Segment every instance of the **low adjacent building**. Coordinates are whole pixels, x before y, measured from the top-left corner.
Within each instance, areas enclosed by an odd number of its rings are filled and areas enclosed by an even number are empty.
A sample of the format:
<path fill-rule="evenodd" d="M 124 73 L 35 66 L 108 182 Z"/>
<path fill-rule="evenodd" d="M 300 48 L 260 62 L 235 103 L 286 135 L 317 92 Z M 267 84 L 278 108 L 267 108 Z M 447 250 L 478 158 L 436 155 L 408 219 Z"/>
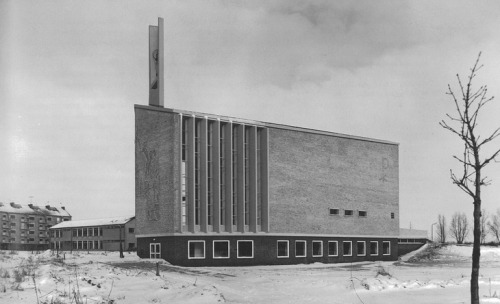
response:
<path fill-rule="evenodd" d="M 428 242 L 429 242 L 428 234 L 428 230 L 424 230 L 410 229 L 400 228 L 400 233 L 398 241 L 399 255 L 403 255 L 410 252 L 418 249 Z"/>
<path fill-rule="evenodd" d="M 127 217 L 122 217 L 99 219 L 80 220 L 76 221 L 64 222 L 50 228 L 51 246 L 52 249 L 63 250 L 83 250 L 87 251 L 96 250 L 116 251 L 120 250 L 120 244 L 121 242 L 124 250 L 136 250 L 135 223 L 135 216 L 129 216 Z"/>
<path fill-rule="evenodd" d="M 6 203 L 0 202 L 0 225 L 2 228 L 2 234 L 0 238 L 0 249 L 7 250 L 44 250 L 49 248 L 50 242 L 48 232 L 50 227 L 59 223 L 71 220 L 71 216 L 64 207 L 57 208 L 49 205 L 43 206 L 38 206 L 33 204 L 23 205 L 14 202 Z"/>

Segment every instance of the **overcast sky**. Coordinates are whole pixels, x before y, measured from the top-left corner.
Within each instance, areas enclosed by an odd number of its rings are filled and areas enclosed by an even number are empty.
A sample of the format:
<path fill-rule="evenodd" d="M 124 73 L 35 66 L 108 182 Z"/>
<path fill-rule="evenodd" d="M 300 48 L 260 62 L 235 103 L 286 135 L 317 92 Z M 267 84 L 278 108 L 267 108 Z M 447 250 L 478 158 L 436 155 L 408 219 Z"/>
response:
<path fill-rule="evenodd" d="M 484 67 L 478 77 L 478 84 L 488 84 L 490 94 L 500 98 L 500 1 L 205 1 L 0 1 L 0 201 L 9 202 L 64 205 L 76 220 L 134 214 L 134 104 L 147 105 L 148 98 L 148 25 L 157 23 L 158 16 L 165 18 L 165 107 L 175 108 L 285 124 L 394 141 L 400 143 L 400 226 L 428 229 L 440 213 L 450 217 L 454 211 L 465 211 L 472 219 L 472 200 L 449 181 L 449 168 L 461 169 L 450 155 L 461 153 L 462 145 L 458 139 L 437 124 L 455 109 L 446 93 L 448 83 L 455 85 L 457 72 L 465 76 L 481 50 Z M 500 162 L 487 167 L 486 173 L 494 182 L 483 191 L 483 205 L 490 213 L 500 207 Z M 481 128 L 489 131 L 500 125 L 500 100 L 496 100 L 482 113 Z M 493 144 L 500 147 L 500 139 Z"/>

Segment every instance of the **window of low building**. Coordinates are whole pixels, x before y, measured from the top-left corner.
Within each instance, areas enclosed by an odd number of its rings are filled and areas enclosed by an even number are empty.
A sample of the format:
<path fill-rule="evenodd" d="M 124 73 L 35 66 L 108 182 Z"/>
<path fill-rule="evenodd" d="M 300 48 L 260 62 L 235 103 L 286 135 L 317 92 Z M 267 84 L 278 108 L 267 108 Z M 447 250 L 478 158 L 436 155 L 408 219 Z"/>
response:
<path fill-rule="evenodd" d="M 82 231 L 83 229 L 82 234 L 83 232 L 83 237 L 87 237 L 88 236 L 88 232 L 87 228 L 83 228 Z"/>
<path fill-rule="evenodd" d="M 229 258 L 230 256 L 229 252 L 230 245 L 229 241 L 225 240 L 216 240 L 218 241 L 213 241 L 213 257 L 216 258 Z"/>
<path fill-rule="evenodd" d="M 378 255 L 378 242 L 376 241 L 371 241 L 370 244 L 370 255 L 374 255 L 372 256 Z"/>
<path fill-rule="evenodd" d="M 94 227 L 93 230 L 94 230 L 93 234 L 94 232 L 94 236 L 99 236 L 99 228 L 98 227 Z"/>
<path fill-rule="evenodd" d="M 366 242 L 364 241 L 358 241 L 357 244 L 357 256 L 365 256 L 366 254 Z"/>
<path fill-rule="evenodd" d="M 394 212 L 391 212 L 390 216 L 391 214 L 391 219 L 394 219 L 395 217 L 395 216 Z"/>
<path fill-rule="evenodd" d="M 277 243 L 277 257 L 280 258 L 288 258 L 289 256 L 289 241 L 285 240 L 278 240 Z"/>
<path fill-rule="evenodd" d="M 359 210 L 358 212 L 358 216 L 361 217 L 367 217 L 367 211 L 363 211 Z"/>
<path fill-rule="evenodd" d="M 312 241 L 312 256 L 315 257 L 319 257 L 323 256 L 323 242 L 321 241 Z"/>
<path fill-rule="evenodd" d="M 343 256 L 352 256 L 352 242 L 350 241 L 343 241 Z"/>
<path fill-rule="evenodd" d="M 390 242 L 388 241 L 384 241 L 383 244 L 383 255 L 390 255 Z"/>
<path fill-rule="evenodd" d="M 191 259 L 204 259 L 205 257 L 205 241 L 188 241 L 188 251 L 189 253 L 188 258 Z"/>
<path fill-rule="evenodd" d="M 134 233 L 135 229 L 133 228 L 128 228 L 128 232 L 130 233 Z"/>
<path fill-rule="evenodd" d="M 306 257 L 306 241 L 302 240 L 299 240 L 295 241 L 295 257 Z"/>
<path fill-rule="evenodd" d="M 353 210 L 346 210 L 348 209 L 344 210 L 344 215 L 347 216 L 353 216 Z"/>
<path fill-rule="evenodd" d="M 338 242 L 336 241 L 328 241 L 328 256 L 338 256 Z"/>
<path fill-rule="evenodd" d="M 237 258 L 253 258 L 253 241 L 243 240 L 238 240 L 237 243 Z"/>

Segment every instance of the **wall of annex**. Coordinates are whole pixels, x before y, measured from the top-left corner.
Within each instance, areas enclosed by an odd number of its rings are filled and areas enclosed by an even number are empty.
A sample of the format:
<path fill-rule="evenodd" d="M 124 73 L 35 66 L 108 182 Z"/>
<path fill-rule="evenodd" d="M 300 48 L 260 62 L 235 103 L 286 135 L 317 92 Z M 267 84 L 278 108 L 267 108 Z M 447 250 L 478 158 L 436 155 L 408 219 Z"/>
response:
<path fill-rule="evenodd" d="M 394 145 L 283 129 L 269 128 L 269 198 L 270 232 L 289 233 L 350 235 L 372 235 L 397 236 L 399 232 L 399 219 L 398 146 Z M 329 208 L 340 208 L 340 215 L 329 215 Z M 344 209 L 354 210 L 354 216 L 344 216 Z M 367 217 L 358 217 L 358 210 L 367 211 Z M 393 212 L 395 219 L 390 219 Z"/>

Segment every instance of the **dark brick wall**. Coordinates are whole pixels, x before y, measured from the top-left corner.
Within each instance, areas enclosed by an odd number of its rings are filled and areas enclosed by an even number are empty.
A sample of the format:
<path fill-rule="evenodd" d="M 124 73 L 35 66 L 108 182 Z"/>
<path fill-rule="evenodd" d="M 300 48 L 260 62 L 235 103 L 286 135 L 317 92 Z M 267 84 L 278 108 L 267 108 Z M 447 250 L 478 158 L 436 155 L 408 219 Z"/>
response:
<path fill-rule="evenodd" d="M 399 232 L 398 160 L 398 146 L 389 144 L 288 130 L 273 128 L 269 129 L 269 184 L 270 232 L 289 233 L 397 236 Z M 341 216 L 329 216 L 329 208 L 340 208 Z M 343 209 L 351 209 L 355 211 L 355 215 L 351 217 L 343 217 Z M 357 210 L 367 211 L 367 218 L 361 218 L 357 216 Z M 391 219 L 391 212 L 395 213 L 395 218 Z"/>
<path fill-rule="evenodd" d="M 398 244 L 398 252 L 399 256 L 401 256 L 413 251 L 414 251 L 422 247 L 426 243 L 418 243 L 416 244 Z"/>
<path fill-rule="evenodd" d="M 174 265 L 189 266 L 235 266 L 268 265 L 306 264 L 319 262 L 324 263 L 338 263 L 368 261 L 389 261 L 396 260 L 398 255 L 397 239 L 387 238 L 358 238 L 324 237 L 280 236 L 220 236 L 209 235 L 205 236 L 178 236 L 147 238 L 138 238 L 138 255 L 142 258 L 149 258 L 149 243 L 161 243 L 161 257 Z M 216 259 L 212 258 L 213 240 L 230 240 L 230 258 L 226 259 Z M 237 258 L 237 240 L 254 240 L 254 258 L 248 259 Z M 205 241 L 205 259 L 188 259 L 188 241 L 195 241 L 198 240 Z M 289 240 L 289 258 L 277 258 L 277 240 Z M 295 240 L 305 240 L 307 243 L 307 257 L 295 257 Z M 323 241 L 323 257 L 312 257 L 312 240 L 317 241 Z M 338 257 L 328 257 L 328 241 L 338 241 L 339 253 Z M 353 241 L 353 256 L 342 256 L 342 241 Z M 366 256 L 356 256 L 356 241 L 366 241 Z M 379 241 L 379 255 L 373 257 L 369 253 L 369 241 Z M 382 241 L 391 241 L 391 255 L 382 255 Z"/>

